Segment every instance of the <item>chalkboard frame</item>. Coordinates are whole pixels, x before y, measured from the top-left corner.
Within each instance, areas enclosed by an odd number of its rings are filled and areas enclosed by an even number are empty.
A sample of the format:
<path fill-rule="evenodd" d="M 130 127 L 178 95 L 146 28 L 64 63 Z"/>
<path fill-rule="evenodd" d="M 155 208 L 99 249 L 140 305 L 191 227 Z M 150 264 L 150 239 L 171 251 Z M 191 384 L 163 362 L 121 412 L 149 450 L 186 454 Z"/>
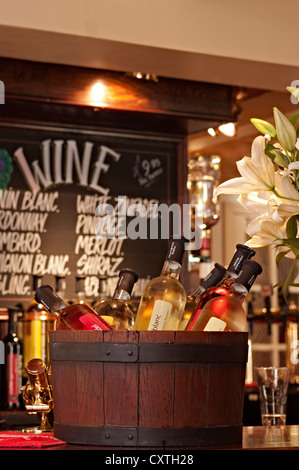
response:
<path fill-rule="evenodd" d="M 47 134 L 54 135 L 58 138 L 73 137 L 85 138 L 89 140 L 102 138 L 108 140 L 114 139 L 116 141 L 137 143 L 143 146 L 148 144 L 156 146 L 171 145 L 176 150 L 172 157 L 171 165 L 175 170 L 176 188 L 167 187 L 167 203 L 177 202 L 181 205 L 187 201 L 186 188 L 186 137 L 183 135 L 174 135 L 148 132 L 138 133 L 131 130 L 117 129 L 97 129 L 92 126 L 80 125 L 73 124 L 73 129 L 69 124 L 38 121 L 25 122 L 25 120 L 17 122 L 13 119 L 9 120 L 0 120 L 0 134 L 14 132 L 16 136 L 23 135 L 27 133 L 36 135 L 36 139 Z M 32 297 L 33 289 L 26 295 L 0 295 L 0 307 L 5 308 L 14 306 L 19 303 L 26 305 Z M 66 289 L 66 295 L 68 299 L 75 299 L 75 294 L 74 290 L 75 286 L 74 273 L 72 273 L 72 278 L 71 287 Z M 163 260 L 162 252 L 160 252 L 159 264 L 151 274 L 158 274 L 162 266 Z M 188 282 L 186 265 L 186 261 L 183 266 L 182 275 L 181 279 L 185 284 Z M 173 185 L 173 175 L 166 180 Z M 164 239 L 160 245 L 166 247 Z M 33 287 L 33 279 L 31 275 L 30 283 Z M 172 199 L 169 195 L 171 191 L 173 195 Z M 20 140 L 15 144 L 21 144 Z M 78 115 L 79 111 L 77 108 L 76 112 Z M 2 141 L 2 146 L 6 143 Z"/>

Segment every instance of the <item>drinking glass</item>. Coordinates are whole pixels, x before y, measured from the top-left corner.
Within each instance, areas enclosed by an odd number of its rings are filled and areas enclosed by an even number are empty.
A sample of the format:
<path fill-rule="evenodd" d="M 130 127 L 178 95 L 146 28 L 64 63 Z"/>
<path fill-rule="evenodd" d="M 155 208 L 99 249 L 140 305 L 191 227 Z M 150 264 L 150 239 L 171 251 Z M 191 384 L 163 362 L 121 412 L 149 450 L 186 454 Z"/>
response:
<path fill-rule="evenodd" d="M 262 424 L 266 426 L 282 426 L 286 424 L 286 415 L 287 395 L 290 373 L 290 369 L 287 367 L 256 367 L 257 375 L 261 413 Z"/>

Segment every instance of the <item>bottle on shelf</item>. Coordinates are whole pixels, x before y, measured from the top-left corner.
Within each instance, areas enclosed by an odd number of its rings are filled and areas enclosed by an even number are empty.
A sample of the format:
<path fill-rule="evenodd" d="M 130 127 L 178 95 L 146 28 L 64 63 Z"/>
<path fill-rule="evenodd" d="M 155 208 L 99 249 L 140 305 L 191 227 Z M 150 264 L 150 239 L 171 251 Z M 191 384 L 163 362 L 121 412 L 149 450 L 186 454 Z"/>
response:
<path fill-rule="evenodd" d="M 25 366 L 32 358 L 40 358 L 46 363 L 49 361 L 49 343 L 48 332 L 54 329 L 55 323 L 54 319 L 44 307 L 42 304 L 33 299 L 32 299 L 25 309 L 23 319 L 23 345 L 24 351 L 23 373 L 24 377 L 27 377 Z M 35 292 L 42 284 L 42 276 L 33 275 L 33 291 Z"/>
<path fill-rule="evenodd" d="M 106 276 L 99 276 L 99 281 L 98 294 L 96 299 L 92 305 L 93 309 L 97 310 L 97 309 L 101 303 L 108 299 L 107 292 L 107 288 L 106 284 L 107 278 Z"/>
<path fill-rule="evenodd" d="M 132 270 L 128 268 L 123 268 L 119 274 L 119 279 L 112 298 L 113 299 L 105 300 L 94 306 L 94 310 L 110 325 L 117 330 L 122 329 L 131 330 L 134 324 L 135 316 L 129 305 L 132 291 L 135 283 L 137 282 L 138 278 L 137 274 Z"/>
<path fill-rule="evenodd" d="M 187 296 L 187 298 L 183 316 L 179 329 L 184 331 L 188 325 L 192 326 L 195 313 L 195 307 L 200 296 L 204 292 L 209 288 L 217 285 L 221 280 L 226 272 L 226 269 L 218 263 L 214 263 L 214 267 L 206 277 L 202 279 L 197 289 L 192 293 Z"/>
<path fill-rule="evenodd" d="M 149 281 L 146 285 L 142 294 L 134 326 L 134 330 L 178 330 L 181 319 L 183 315 L 186 301 L 186 293 L 184 288 L 179 281 L 179 277 L 181 269 L 184 252 L 184 245 L 186 241 L 184 238 L 178 239 L 172 238 L 162 270 L 161 275 Z"/>
<path fill-rule="evenodd" d="M 231 286 L 227 294 L 223 296 L 214 297 L 205 304 L 193 326 L 191 331 L 247 331 L 248 325 L 247 316 L 242 304 L 250 289 L 258 276 L 262 271 L 260 264 L 252 260 L 245 260 L 237 280 Z"/>
<path fill-rule="evenodd" d="M 56 318 L 56 330 L 112 330 L 113 328 L 109 325 L 87 304 L 79 305 L 81 304 L 74 304 L 70 305 L 55 294 L 52 287 L 48 285 L 43 285 L 36 291 L 35 296 L 36 301 L 43 304 L 46 309 Z"/>
<path fill-rule="evenodd" d="M 236 250 L 230 262 L 225 274 L 220 282 L 215 286 L 209 288 L 204 291 L 200 296 L 195 307 L 194 311 L 192 315 L 192 326 L 200 314 L 200 313 L 206 303 L 211 299 L 215 297 L 227 295 L 230 287 L 238 276 L 244 261 L 254 256 L 255 251 L 248 246 L 240 244 L 236 244 Z M 191 321 L 187 325 L 186 329 L 188 332 L 191 328 Z"/>
<path fill-rule="evenodd" d="M 1 374 L 0 387 L 1 408 L 6 410 L 19 409 L 22 405 L 22 396 L 21 392 L 22 378 L 23 352 L 23 345 L 17 335 L 17 326 L 19 310 L 8 309 L 9 321 L 8 333 L 3 340 L 4 346 L 4 363 L 0 367 Z"/>
<path fill-rule="evenodd" d="M 55 278 L 55 289 L 56 295 L 63 299 L 65 298 L 66 284 L 66 280 L 64 276 L 56 275 Z"/>
<path fill-rule="evenodd" d="M 85 300 L 85 289 L 84 285 L 85 281 L 85 278 L 80 276 L 76 276 L 75 287 L 75 293 L 76 297 L 75 302 L 77 304 L 85 304 L 89 303 Z M 60 294 L 59 296 L 62 297 L 64 297 Z"/>

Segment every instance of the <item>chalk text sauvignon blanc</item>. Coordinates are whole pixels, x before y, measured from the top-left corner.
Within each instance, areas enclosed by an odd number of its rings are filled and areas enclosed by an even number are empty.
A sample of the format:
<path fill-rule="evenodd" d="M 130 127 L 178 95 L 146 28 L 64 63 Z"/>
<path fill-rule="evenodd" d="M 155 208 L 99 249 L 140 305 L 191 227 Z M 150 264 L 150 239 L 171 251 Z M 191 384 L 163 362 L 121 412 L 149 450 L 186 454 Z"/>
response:
<path fill-rule="evenodd" d="M 161 275 L 148 282 L 143 292 L 140 302 L 134 326 L 134 330 L 178 330 L 184 311 L 186 300 L 186 294 L 184 288 L 179 281 L 182 260 L 184 252 L 184 245 L 186 241 L 183 237 L 182 239 L 172 239 L 170 245 L 162 270 Z"/>

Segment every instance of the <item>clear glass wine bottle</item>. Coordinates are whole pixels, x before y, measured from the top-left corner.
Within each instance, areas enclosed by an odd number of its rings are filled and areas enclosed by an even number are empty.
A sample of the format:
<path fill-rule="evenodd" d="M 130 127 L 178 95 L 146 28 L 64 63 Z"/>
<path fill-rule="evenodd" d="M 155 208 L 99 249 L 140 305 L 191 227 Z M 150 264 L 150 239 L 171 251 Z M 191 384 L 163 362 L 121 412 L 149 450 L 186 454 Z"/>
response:
<path fill-rule="evenodd" d="M 134 326 L 134 330 L 177 330 L 184 312 L 186 300 L 186 292 L 179 280 L 184 252 L 186 239 L 182 238 L 180 239 L 172 239 L 170 245 L 162 270 L 161 275 L 149 281 L 146 285 L 142 294 Z"/>
<path fill-rule="evenodd" d="M 138 275 L 132 270 L 128 268 L 123 268 L 119 274 L 119 279 L 114 293 L 112 299 L 105 300 L 94 306 L 94 310 L 110 325 L 116 330 L 122 329 L 131 330 L 134 324 L 135 316 L 128 303 L 129 303 L 134 285 L 138 279 Z"/>

